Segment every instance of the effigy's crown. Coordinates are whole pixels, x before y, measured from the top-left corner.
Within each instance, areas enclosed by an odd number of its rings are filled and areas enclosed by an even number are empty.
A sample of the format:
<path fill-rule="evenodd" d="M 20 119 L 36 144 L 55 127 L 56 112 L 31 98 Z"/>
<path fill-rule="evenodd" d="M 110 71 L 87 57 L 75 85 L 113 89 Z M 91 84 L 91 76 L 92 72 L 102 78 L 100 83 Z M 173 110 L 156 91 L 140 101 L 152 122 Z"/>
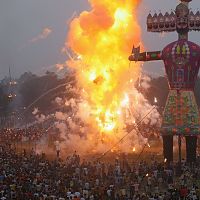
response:
<path fill-rule="evenodd" d="M 180 0 L 181 2 L 187 6 L 189 5 L 189 3 L 193 0 Z"/>
<path fill-rule="evenodd" d="M 187 5 L 193 0 L 180 0 L 183 4 Z"/>
<path fill-rule="evenodd" d="M 189 10 L 187 6 L 185 4 L 181 3 L 176 7 L 176 11 L 175 12 L 177 17 L 183 17 L 188 15 L 189 14 Z"/>

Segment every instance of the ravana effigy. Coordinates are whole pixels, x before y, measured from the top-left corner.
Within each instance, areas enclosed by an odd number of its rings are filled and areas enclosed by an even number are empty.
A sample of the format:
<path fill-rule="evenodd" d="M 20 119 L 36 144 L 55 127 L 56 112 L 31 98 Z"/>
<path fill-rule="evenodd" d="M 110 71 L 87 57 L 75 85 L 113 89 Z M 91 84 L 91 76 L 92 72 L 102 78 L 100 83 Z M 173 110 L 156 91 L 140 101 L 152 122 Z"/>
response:
<path fill-rule="evenodd" d="M 161 130 L 161 134 L 163 138 L 163 153 L 168 162 L 173 161 L 173 136 L 178 135 L 179 137 L 184 136 L 186 139 L 186 152 L 187 162 L 195 162 L 196 158 L 197 137 L 200 133 L 200 119 L 199 112 L 194 93 L 194 89 L 199 70 L 200 62 L 200 46 L 192 42 L 188 41 L 188 35 L 189 31 L 200 31 L 200 13 L 198 10 L 195 14 L 189 10 L 189 3 L 193 0 L 181 0 L 181 3 L 176 7 L 175 12 L 168 13 L 168 12 L 163 15 L 162 13 L 153 15 L 149 14 L 147 18 L 147 31 L 160 33 L 165 32 L 171 32 L 176 31 L 178 34 L 178 40 L 167 45 L 162 51 L 146 52 L 140 52 L 140 47 L 135 48 L 133 47 L 132 53 L 129 58 L 130 61 L 141 61 L 145 62 L 148 61 L 163 60 L 169 85 L 169 93 L 163 115 Z"/>

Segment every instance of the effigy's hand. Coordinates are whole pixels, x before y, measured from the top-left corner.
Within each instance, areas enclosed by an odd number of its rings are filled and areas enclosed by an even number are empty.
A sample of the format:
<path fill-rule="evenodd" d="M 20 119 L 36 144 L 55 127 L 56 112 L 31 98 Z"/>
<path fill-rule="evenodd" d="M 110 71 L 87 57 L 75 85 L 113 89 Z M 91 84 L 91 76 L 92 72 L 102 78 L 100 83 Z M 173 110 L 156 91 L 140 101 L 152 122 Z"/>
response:
<path fill-rule="evenodd" d="M 140 46 L 136 48 L 133 46 L 132 52 L 130 56 L 129 55 L 129 60 L 132 61 L 136 61 L 137 62 L 139 58 L 140 54 Z"/>

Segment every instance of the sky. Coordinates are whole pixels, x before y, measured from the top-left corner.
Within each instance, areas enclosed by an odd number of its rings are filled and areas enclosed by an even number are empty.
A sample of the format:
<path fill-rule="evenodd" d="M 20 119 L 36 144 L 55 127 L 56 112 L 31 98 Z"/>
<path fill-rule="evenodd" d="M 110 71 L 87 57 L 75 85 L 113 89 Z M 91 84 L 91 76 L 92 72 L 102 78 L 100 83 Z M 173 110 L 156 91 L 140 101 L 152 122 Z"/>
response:
<path fill-rule="evenodd" d="M 50 71 L 54 69 L 56 63 L 62 63 L 66 60 L 66 56 L 61 53 L 61 50 L 65 42 L 68 30 L 67 22 L 75 13 L 78 14 L 84 10 L 89 10 L 89 6 L 87 0 L 6 0 L 1 0 L 0 5 L 0 79 L 7 75 L 10 67 L 11 69 L 12 76 L 18 78 L 23 72 L 30 71 L 37 74 L 41 74 L 48 70 Z M 142 0 L 137 11 L 138 19 L 140 25 L 142 29 L 142 40 L 147 50 L 162 50 L 165 45 L 177 39 L 176 33 L 167 33 L 162 37 L 158 34 L 146 33 L 146 17 L 150 11 L 153 13 L 160 10 L 164 12 L 175 8 L 178 1 L 176 0 Z M 164 75 L 164 70 L 162 62 L 145 63 L 143 69 L 152 75 Z M 192 32 L 189 39 L 200 44 L 199 38 L 200 33 Z M 195 12 L 199 6 L 200 9 L 200 4 L 199 0 L 194 0 L 190 5 Z"/>

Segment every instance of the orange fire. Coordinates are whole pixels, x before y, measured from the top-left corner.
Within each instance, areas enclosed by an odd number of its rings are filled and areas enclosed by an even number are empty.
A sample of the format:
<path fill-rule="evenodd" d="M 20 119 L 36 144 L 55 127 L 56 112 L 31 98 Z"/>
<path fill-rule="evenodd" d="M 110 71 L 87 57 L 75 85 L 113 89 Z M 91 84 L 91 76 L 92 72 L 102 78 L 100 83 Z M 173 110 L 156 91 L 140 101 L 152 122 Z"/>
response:
<path fill-rule="evenodd" d="M 130 67 L 128 59 L 132 48 L 133 43 L 137 45 L 141 40 L 141 32 L 137 20 L 135 11 L 140 1 L 141 0 L 117 0 L 113 1 L 109 0 L 88 0 L 91 6 L 91 11 L 85 11 L 81 13 L 79 17 L 73 20 L 70 25 L 70 30 L 66 41 L 67 48 L 70 48 L 76 56 L 67 63 L 70 67 L 75 68 L 78 85 L 83 90 L 81 95 L 84 100 L 84 106 L 88 108 L 89 106 L 90 113 L 87 122 L 98 132 L 105 135 L 111 135 L 124 127 L 125 123 L 123 115 L 124 111 L 124 108 L 129 107 L 130 101 L 129 93 L 134 86 L 134 82 L 137 80 L 140 73 L 140 65 L 135 63 Z M 134 97 L 135 101 L 138 98 Z"/>

